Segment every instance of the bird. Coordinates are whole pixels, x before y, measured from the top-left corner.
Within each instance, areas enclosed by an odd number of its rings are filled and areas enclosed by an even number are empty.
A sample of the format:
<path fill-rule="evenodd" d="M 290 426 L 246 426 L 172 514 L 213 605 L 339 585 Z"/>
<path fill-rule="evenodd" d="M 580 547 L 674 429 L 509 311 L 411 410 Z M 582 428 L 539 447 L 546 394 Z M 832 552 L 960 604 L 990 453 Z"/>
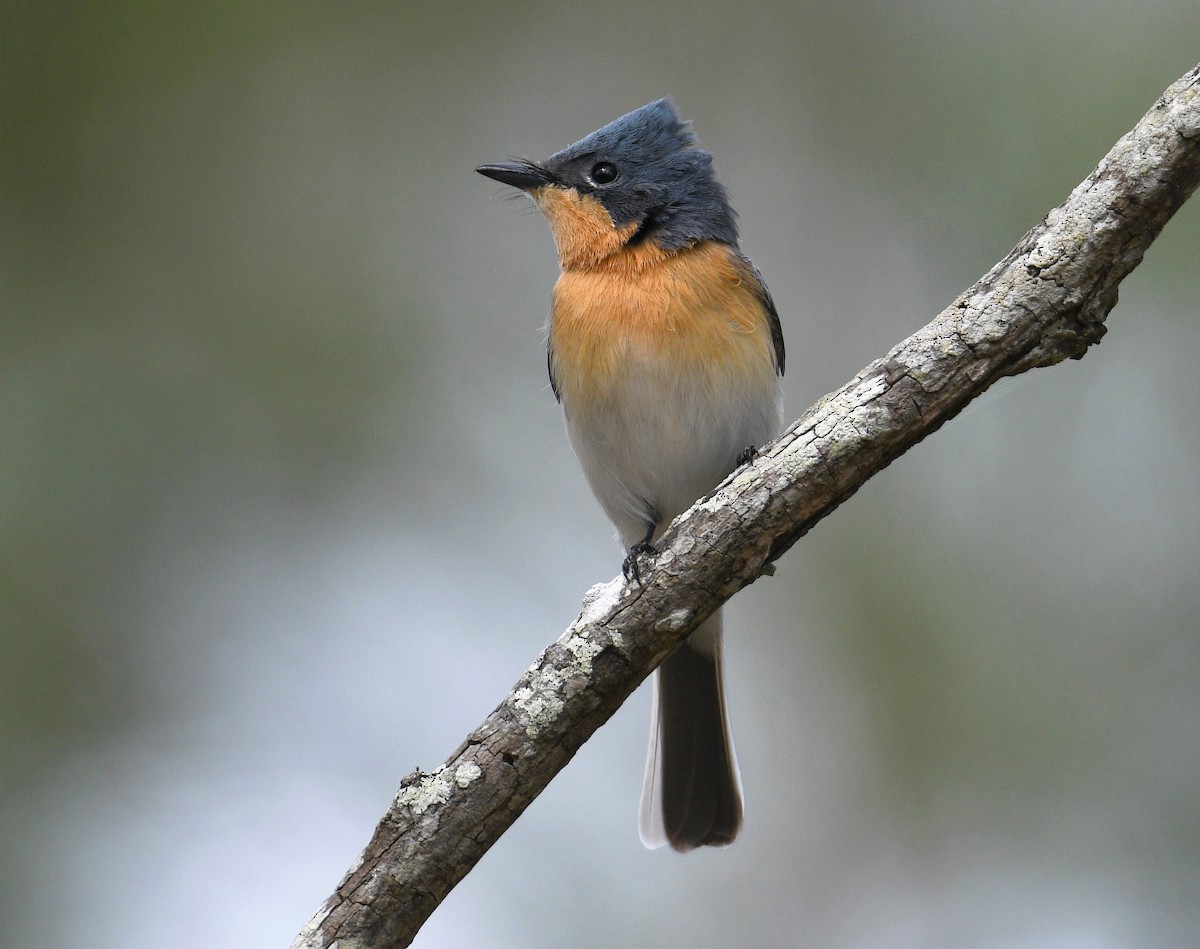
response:
<path fill-rule="evenodd" d="M 541 161 L 519 159 L 480 165 L 476 172 L 528 194 L 550 225 L 561 271 L 553 290 L 547 334 L 547 359 L 552 392 L 562 406 L 569 441 L 594 495 L 616 529 L 626 553 L 622 568 L 627 583 L 641 582 L 642 560 L 652 565 L 655 541 L 672 521 L 779 434 L 785 349 L 778 311 L 758 269 L 740 249 L 736 214 L 706 152 L 671 100 L 663 98 L 629 112 Z M 678 852 L 733 843 L 743 822 L 742 784 L 724 699 L 721 614 L 718 609 L 662 662 L 654 677 L 654 710 L 639 819 L 640 840 L 651 849 L 667 845 Z"/>

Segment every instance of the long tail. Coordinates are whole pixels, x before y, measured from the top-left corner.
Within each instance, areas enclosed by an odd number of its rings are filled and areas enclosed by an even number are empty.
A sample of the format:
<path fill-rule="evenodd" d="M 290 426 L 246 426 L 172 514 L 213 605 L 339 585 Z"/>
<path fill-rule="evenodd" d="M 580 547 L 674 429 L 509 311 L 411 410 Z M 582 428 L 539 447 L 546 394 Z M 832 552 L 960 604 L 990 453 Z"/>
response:
<path fill-rule="evenodd" d="M 655 677 L 655 707 L 642 796 L 639 829 L 642 842 L 651 849 L 667 844 L 681 853 L 699 846 L 726 846 L 735 839 L 742 821 L 741 781 L 725 709 L 722 673 L 722 620 L 719 612 L 714 614 L 662 663 Z"/>

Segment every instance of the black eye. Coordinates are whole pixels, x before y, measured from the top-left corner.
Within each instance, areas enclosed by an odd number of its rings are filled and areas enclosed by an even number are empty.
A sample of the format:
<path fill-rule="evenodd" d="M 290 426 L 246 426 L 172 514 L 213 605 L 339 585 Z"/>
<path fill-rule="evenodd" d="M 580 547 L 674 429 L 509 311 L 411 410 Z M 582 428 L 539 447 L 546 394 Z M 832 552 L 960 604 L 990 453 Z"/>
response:
<path fill-rule="evenodd" d="M 609 162 L 599 162 L 593 166 L 589 173 L 589 178 L 594 185 L 606 185 L 615 181 L 619 174 L 617 167 L 613 164 Z"/>

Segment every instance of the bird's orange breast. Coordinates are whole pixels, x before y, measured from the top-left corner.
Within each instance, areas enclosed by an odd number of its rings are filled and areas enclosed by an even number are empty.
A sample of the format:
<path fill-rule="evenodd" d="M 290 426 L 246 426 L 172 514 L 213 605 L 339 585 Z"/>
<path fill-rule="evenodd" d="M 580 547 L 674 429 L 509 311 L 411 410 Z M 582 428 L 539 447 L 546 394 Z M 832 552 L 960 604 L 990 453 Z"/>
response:
<path fill-rule="evenodd" d="M 747 265 L 724 245 L 707 241 L 677 252 L 668 252 L 648 242 L 622 249 L 588 265 L 565 268 L 554 290 L 549 339 L 552 374 L 568 411 L 576 398 L 592 401 L 619 397 L 631 374 L 651 373 L 697 389 L 698 397 L 719 397 L 719 390 L 750 385 L 774 391 L 775 370 L 770 328 L 759 289 Z"/>

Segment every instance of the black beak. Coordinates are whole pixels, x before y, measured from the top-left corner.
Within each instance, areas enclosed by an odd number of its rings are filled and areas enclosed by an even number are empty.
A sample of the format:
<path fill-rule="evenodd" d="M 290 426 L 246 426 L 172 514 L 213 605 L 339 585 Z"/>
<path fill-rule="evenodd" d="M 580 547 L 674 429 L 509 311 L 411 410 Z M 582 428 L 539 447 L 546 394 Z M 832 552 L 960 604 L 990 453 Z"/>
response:
<path fill-rule="evenodd" d="M 507 185 L 523 190 L 535 189 L 555 182 L 555 178 L 548 172 L 533 162 L 523 161 L 510 161 L 482 165 L 475 169 L 478 173 Z"/>

